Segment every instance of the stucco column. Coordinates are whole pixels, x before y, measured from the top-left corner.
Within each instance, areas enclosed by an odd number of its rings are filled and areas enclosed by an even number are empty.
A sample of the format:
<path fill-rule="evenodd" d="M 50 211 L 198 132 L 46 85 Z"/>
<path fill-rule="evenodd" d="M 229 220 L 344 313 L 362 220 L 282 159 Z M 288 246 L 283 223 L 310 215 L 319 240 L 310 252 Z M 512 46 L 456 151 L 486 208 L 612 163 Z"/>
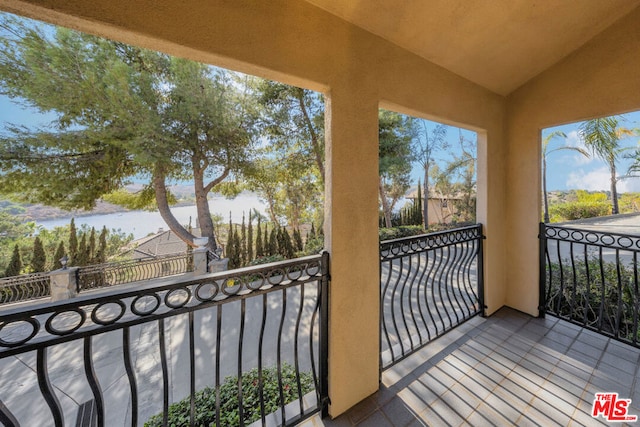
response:
<path fill-rule="evenodd" d="M 327 98 L 326 111 L 327 148 L 326 153 L 325 245 L 331 256 L 331 279 L 329 317 L 329 394 L 331 401 L 329 412 L 333 418 L 378 390 L 379 362 L 379 285 L 378 206 L 377 187 L 378 165 L 378 105 L 375 99 L 357 91 L 351 85 L 346 89 L 333 89 Z"/>

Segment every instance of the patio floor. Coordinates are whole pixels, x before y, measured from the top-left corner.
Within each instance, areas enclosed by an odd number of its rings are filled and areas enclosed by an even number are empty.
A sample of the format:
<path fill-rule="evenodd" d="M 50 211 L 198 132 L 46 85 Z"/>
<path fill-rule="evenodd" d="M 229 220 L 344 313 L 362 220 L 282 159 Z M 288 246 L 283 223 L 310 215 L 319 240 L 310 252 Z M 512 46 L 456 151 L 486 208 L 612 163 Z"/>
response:
<path fill-rule="evenodd" d="M 503 308 L 489 318 L 475 317 L 384 372 L 380 390 L 338 418 L 321 420 L 318 416 L 301 423 L 303 427 L 317 427 L 370 426 L 374 427 L 435 426 L 481 426 L 490 425 L 545 426 L 558 425 L 562 426 L 609 425 L 601 415 L 596 420 L 590 416 L 595 392 L 617 392 L 620 399 L 632 399 L 628 413 L 640 416 L 640 350 L 610 339 L 553 317 L 538 319 L 508 308 Z"/>

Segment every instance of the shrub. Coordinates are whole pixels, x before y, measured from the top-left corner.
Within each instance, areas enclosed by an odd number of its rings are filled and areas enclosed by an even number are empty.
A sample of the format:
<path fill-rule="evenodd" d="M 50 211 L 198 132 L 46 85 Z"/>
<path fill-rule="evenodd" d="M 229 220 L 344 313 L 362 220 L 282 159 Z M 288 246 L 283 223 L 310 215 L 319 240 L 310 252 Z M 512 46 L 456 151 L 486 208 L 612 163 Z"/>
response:
<path fill-rule="evenodd" d="M 284 363 L 281 370 L 282 384 L 282 390 L 279 385 L 278 376 L 278 371 L 276 367 L 262 369 L 262 383 L 260 383 L 259 373 L 257 368 L 243 374 L 242 378 L 243 410 L 244 425 L 248 425 L 261 418 L 260 392 L 262 388 L 265 415 L 275 412 L 282 406 L 299 399 L 297 377 L 294 367 Z M 238 394 L 238 377 L 226 377 L 220 388 L 220 425 L 230 427 L 240 425 Z M 212 426 L 216 424 L 216 389 L 211 387 L 207 387 L 195 393 L 194 398 L 195 406 L 194 425 L 201 426 Z M 167 425 L 177 427 L 190 426 L 190 398 L 188 397 L 169 406 L 168 411 L 168 421 Z M 299 374 L 302 396 L 314 389 L 312 374 L 306 371 Z M 163 426 L 163 413 L 152 416 L 144 425 L 146 427 Z M 284 399 L 283 403 L 280 398 L 281 391 Z"/>
<path fill-rule="evenodd" d="M 379 241 L 390 240 L 405 237 L 413 236 L 418 235 L 426 233 L 422 227 L 423 226 L 415 225 L 408 226 L 401 226 L 389 228 L 379 228 Z"/>
<path fill-rule="evenodd" d="M 575 260 L 573 264 L 568 260 L 563 260 L 562 267 L 562 281 L 560 264 L 556 263 L 547 266 L 546 281 L 546 310 L 579 323 L 585 322 L 586 326 L 598 329 L 610 334 L 615 334 L 617 328 L 621 338 L 632 340 L 635 327 L 635 312 L 638 302 L 634 278 L 638 273 L 632 265 L 628 266 L 621 262 L 619 266 L 614 262 L 601 262 L 596 258 L 590 258 L 587 263 L 581 260 Z"/>
<path fill-rule="evenodd" d="M 580 201 L 576 202 L 563 203 L 552 206 L 550 209 L 551 222 L 557 222 L 568 221 L 603 216 L 611 214 L 611 205 L 606 202 L 583 202 Z"/>

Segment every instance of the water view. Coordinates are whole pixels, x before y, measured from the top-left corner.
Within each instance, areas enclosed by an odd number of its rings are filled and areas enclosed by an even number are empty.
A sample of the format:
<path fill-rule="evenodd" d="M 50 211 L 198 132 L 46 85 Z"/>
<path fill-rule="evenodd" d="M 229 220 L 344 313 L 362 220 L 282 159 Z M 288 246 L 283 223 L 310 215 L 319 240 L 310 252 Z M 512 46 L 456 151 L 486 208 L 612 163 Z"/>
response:
<path fill-rule="evenodd" d="M 136 239 L 155 233 L 160 229 L 169 229 L 158 212 L 138 211 L 124 212 L 83 216 L 75 218 L 76 227 L 80 227 L 85 224 L 98 230 L 105 226 L 109 229 L 119 229 L 123 232 L 133 234 Z M 209 203 L 212 215 L 221 215 L 225 223 L 228 223 L 230 211 L 233 223 L 242 223 L 243 212 L 248 217 L 249 211 L 254 209 L 266 216 L 266 206 L 254 193 L 243 193 L 233 199 L 229 199 L 219 196 L 211 197 Z M 171 209 L 174 215 L 181 224 L 189 224 L 190 219 L 193 226 L 197 225 L 197 214 L 196 205 L 175 207 Z M 37 225 L 49 229 L 69 224 L 71 217 L 67 217 L 37 222 Z"/>

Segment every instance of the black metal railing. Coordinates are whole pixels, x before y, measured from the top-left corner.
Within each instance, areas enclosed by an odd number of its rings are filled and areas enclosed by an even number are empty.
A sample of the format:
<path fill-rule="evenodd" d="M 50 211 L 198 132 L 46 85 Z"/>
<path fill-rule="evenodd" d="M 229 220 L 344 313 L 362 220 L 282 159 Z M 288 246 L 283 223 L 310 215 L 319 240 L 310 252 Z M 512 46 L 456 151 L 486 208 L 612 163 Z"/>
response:
<path fill-rule="evenodd" d="M 451 329 L 474 316 L 483 313 L 482 224 L 419 236 L 380 242 L 381 273 L 381 368 L 386 368 L 401 360 Z"/>
<path fill-rule="evenodd" d="M 0 279 L 0 304 L 4 304 L 37 299 L 50 296 L 50 279 L 48 273 L 34 273 Z"/>
<path fill-rule="evenodd" d="M 638 325 L 640 318 L 640 300 L 638 258 L 640 258 L 640 236 L 628 235 L 556 226 L 541 223 L 539 232 L 540 244 L 540 315 L 550 314 L 561 318 L 640 348 Z"/>
<path fill-rule="evenodd" d="M 6 426 L 67 425 L 69 421 L 96 418 L 98 425 L 169 425 L 173 422 L 183 425 L 245 426 L 255 422 L 264 425 L 292 425 L 323 409 L 327 400 L 327 351 L 328 257 L 327 253 L 299 259 L 201 276 L 190 280 L 166 279 L 163 285 L 144 284 L 134 290 L 104 291 L 106 296 L 79 296 L 70 302 L 40 305 L 27 311 L 7 311 L 0 318 L 0 422 Z"/>
<path fill-rule="evenodd" d="M 78 268 L 77 273 L 77 291 L 80 292 L 85 290 L 94 289 L 127 283 L 147 280 L 181 274 L 193 271 L 193 254 L 185 253 L 150 258 L 92 265 Z"/>

